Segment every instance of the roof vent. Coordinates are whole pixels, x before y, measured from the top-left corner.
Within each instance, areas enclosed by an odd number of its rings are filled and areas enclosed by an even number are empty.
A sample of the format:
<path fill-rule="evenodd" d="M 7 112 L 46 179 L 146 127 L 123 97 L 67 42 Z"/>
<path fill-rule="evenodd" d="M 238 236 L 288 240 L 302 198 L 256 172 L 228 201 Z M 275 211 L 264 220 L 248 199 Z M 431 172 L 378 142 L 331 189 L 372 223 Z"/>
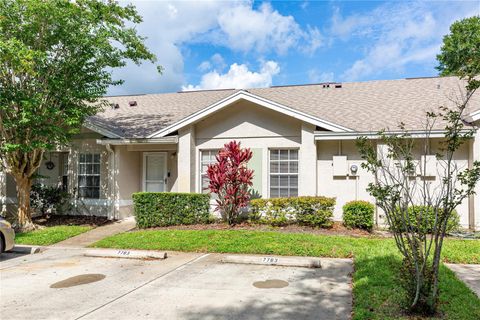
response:
<path fill-rule="evenodd" d="M 137 101 L 129 101 L 129 106 L 132 107 L 137 106 Z"/>
<path fill-rule="evenodd" d="M 118 103 L 111 103 L 111 108 L 114 109 L 119 109 L 120 107 Z"/>
<path fill-rule="evenodd" d="M 328 88 L 332 87 L 337 88 L 342 88 L 342 84 L 341 83 L 331 82 L 328 82 L 324 83 L 320 83 L 320 86 L 321 84 L 323 88 Z"/>

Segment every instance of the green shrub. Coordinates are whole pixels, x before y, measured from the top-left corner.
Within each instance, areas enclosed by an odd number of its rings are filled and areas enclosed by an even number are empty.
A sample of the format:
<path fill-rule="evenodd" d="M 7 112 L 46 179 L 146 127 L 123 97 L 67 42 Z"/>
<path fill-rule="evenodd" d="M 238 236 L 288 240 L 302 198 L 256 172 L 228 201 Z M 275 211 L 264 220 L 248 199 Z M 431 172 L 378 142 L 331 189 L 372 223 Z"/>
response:
<path fill-rule="evenodd" d="M 427 233 L 431 233 L 435 222 L 435 213 L 433 207 L 425 206 L 410 206 L 408 209 L 408 217 L 412 226 L 417 230 Z M 460 226 L 459 221 L 459 217 L 458 213 L 454 210 L 451 215 L 447 223 L 447 227 L 446 229 L 447 233 L 458 230 Z M 393 226 L 390 226 L 391 229 L 396 228 L 399 230 L 403 228 L 400 218 L 396 215 L 394 216 L 398 218 L 392 222 Z M 417 218 L 423 213 L 422 220 L 419 225 Z"/>
<path fill-rule="evenodd" d="M 250 219 L 255 222 L 277 226 L 285 225 L 295 223 L 316 227 L 329 227 L 332 223 L 331 219 L 333 215 L 333 211 L 335 204 L 335 198 L 319 197 L 305 197 L 278 198 L 264 199 L 255 199 L 250 201 L 251 210 Z"/>
<path fill-rule="evenodd" d="M 182 193 L 149 192 L 133 193 L 134 210 L 138 228 L 144 228 L 162 226 L 166 226 L 186 224 L 207 223 L 210 221 L 209 206 L 209 200 L 210 198 L 208 194 Z"/>
<path fill-rule="evenodd" d="M 363 201 L 351 201 L 347 203 L 343 206 L 343 221 L 344 225 L 350 228 L 358 228 L 368 230 L 370 231 L 373 227 L 374 223 L 374 205 L 367 201 Z"/>
<path fill-rule="evenodd" d="M 35 184 L 31 186 L 30 197 L 30 203 L 33 209 L 40 213 L 41 215 L 50 214 L 67 214 L 72 208 L 71 201 L 73 196 L 61 187 L 57 186 L 46 186 L 39 184 Z"/>

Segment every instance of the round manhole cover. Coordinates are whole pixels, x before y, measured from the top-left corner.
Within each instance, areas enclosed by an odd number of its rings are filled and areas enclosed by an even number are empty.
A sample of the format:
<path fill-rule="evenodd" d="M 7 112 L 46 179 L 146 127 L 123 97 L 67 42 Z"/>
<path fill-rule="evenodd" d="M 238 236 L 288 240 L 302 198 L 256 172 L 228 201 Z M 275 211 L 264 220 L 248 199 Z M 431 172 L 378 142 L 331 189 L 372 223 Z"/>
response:
<path fill-rule="evenodd" d="M 84 275 L 80 275 L 72 277 L 66 279 L 55 283 L 50 286 L 50 288 L 67 288 L 71 287 L 90 283 L 99 281 L 104 279 L 106 276 L 102 274 L 82 274 Z"/>
<path fill-rule="evenodd" d="M 257 288 L 264 289 L 279 288 L 283 288 L 288 286 L 290 284 L 286 281 L 275 279 L 270 279 L 272 280 L 258 281 L 253 283 L 253 287 L 254 286 Z"/>

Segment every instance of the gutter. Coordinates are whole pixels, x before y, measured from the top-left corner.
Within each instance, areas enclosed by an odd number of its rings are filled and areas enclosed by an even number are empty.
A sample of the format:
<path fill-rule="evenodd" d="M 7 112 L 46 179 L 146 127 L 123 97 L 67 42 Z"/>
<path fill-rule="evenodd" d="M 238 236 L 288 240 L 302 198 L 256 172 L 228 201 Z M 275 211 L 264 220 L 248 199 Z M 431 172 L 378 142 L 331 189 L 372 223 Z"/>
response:
<path fill-rule="evenodd" d="M 377 132 L 333 132 L 316 131 L 314 134 L 314 138 L 316 141 L 335 140 L 354 140 L 360 137 L 365 137 L 369 139 L 378 139 L 382 136 Z M 385 135 L 390 136 L 397 135 L 408 134 L 410 138 L 444 138 L 446 131 L 444 130 L 433 130 L 428 133 L 423 130 L 414 130 L 410 131 L 393 131 L 385 132 Z M 471 130 L 466 129 L 461 131 L 463 133 L 467 133 Z"/>
<path fill-rule="evenodd" d="M 476 121 L 480 120 L 480 110 L 478 110 L 476 111 L 471 113 L 464 118 L 464 120 L 470 123 L 476 122 Z"/>
<path fill-rule="evenodd" d="M 104 145 L 130 145 L 161 144 L 178 144 L 178 137 L 176 134 L 175 136 L 171 136 L 156 138 L 144 138 L 122 139 L 96 139 L 97 144 Z"/>

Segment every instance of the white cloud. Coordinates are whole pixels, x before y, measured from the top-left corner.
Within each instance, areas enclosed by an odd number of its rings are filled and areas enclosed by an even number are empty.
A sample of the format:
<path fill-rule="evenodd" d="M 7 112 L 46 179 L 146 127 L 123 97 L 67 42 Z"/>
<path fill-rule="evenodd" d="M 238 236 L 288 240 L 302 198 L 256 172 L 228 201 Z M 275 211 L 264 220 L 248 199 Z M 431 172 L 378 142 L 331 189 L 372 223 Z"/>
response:
<path fill-rule="evenodd" d="M 227 66 L 224 59 L 221 54 L 215 53 L 216 54 L 212 55 L 211 59 L 213 66 L 216 70 L 223 71 L 226 67 Z"/>
<path fill-rule="evenodd" d="M 145 41 L 149 49 L 156 54 L 159 63 L 165 69 L 162 75 L 158 74 L 154 65 L 147 63 L 137 66 L 131 63 L 124 68 L 114 71 L 115 78 L 125 79 L 125 84 L 121 86 L 110 88 L 109 94 L 122 94 L 178 91 L 184 81 L 184 53 L 181 49 L 184 44 L 190 42 L 198 36 L 217 27 L 217 18 L 221 12 L 230 7 L 240 5 L 236 2 L 219 2 L 213 1 L 185 2 L 138 1 L 134 3 L 139 13 L 143 18 L 143 22 L 136 27 L 140 34 L 149 38 Z M 129 2 L 122 2 L 123 6 Z"/>
<path fill-rule="evenodd" d="M 220 54 L 216 53 L 209 58 L 211 59 L 203 61 L 197 68 L 199 71 L 204 72 L 208 71 L 213 69 L 214 70 L 221 72 L 224 70 L 227 65 L 226 64 L 223 57 Z"/>
<path fill-rule="evenodd" d="M 222 12 L 218 18 L 218 29 L 213 33 L 207 36 L 220 45 L 224 45 L 234 50 L 245 52 L 256 51 L 260 53 L 271 52 L 275 52 L 279 54 L 284 54 L 293 48 L 306 48 L 309 53 L 314 52 L 321 44 L 321 36 L 319 30 L 315 28 L 309 28 L 305 30 L 295 21 L 294 17 L 282 15 L 268 3 L 261 4 L 258 9 L 254 9 L 250 3 L 230 8 Z"/>
<path fill-rule="evenodd" d="M 439 5 L 433 6 L 423 2 L 411 2 L 407 3 L 388 3 L 379 7 L 367 14 L 354 14 L 343 18 L 338 8 L 334 14 L 330 34 L 342 40 L 359 41 L 358 51 L 363 53 L 361 58 L 357 59 L 343 74 L 342 78 L 348 81 L 352 81 L 375 75 L 380 75 L 384 72 L 393 71 L 402 71 L 409 64 L 433 64 L 437 53 L 439 52 L 443 35 L 447 33 L 449 27 L 452 22 L 466 16 L 471 15 L 475 12 L 473 2 L 465 2 L 451 3 L 447 6 Z M 363 47 L 361 43 L 369 43 Z"/>
<path fill-rule="evenodd" d="M 199 71 L 204 72 L 210 70 L 212 67 L 211 63 L 209 62 L 211 61 L 205 60 L 207 61 L 203 61 L 197 68 Z"/>
<path fill-rule="evenodd" d="M 181 88 L 185 91 L 211 89 L 220 89 L 233 88 L 238 89 L 258 87 L 267 87 L 272 85 L 272 78 L 280 72 L 280 68 L 275 61 L 267 61 L 261 63 L 260 70 L 256 72 L 249 70 L 248 66 L 244 64 L 240 64 L 235 63 L 231 65 L 229 69 L 226 73 L 222 74 L 215 70 L 203 75 L 199 84 L 195 85 L 190 84 Z"/>
<path fill-rule="evenodd" d="M 320 71 L 316 69 L 312 69 L 308 71 L 308 77 L 311 83 L 318 83 L 333 82 L 334 80 L 334 73 L 332 72 L 318 72 Z"/>
<path fill-rule="evenodd" d="M 145 63 L 140 66 L 129 64 L 124 68 L 114 71 L 115 78 L 125 79 L 125 85 L 111 88 L 108 94 L 123 94 L 174 91 L 178 90 L 185 81 L 184 74 L 184 60 L 187 54 L 186 45 L 194 43 L 206 43 L 223 46 L 229 49 L 246 53 L 254 53 L 258 56 L 268 52 L 285 53 L 289 50 L 298 50 L 307 54 L 313 54 L 322 44 L 322 36 L 318 30 L 314 28 L 302 29 L 292 16 L 285 16 L 274 10 L 270 4 L 263 4 L 254 9 L 252 1 L 245 0 L 229 1 L 205 1 L 134 1 L 135 5 L 144 22 L 136 27 L 140 34 L 148 37 L 146 42 L 149 49 L 157 55 L 158 61 L 164 68 L 164 73 L 160 76 L 156 71 L 155 66 L 149 63 Z M 222 73 L 227 66 L 220 55 L 215 55 L 206 63 L 202 64 L 198 67 L 201 72 L 212 70 Z M 131 1 L 122 1 L 123 6 Z"/>

